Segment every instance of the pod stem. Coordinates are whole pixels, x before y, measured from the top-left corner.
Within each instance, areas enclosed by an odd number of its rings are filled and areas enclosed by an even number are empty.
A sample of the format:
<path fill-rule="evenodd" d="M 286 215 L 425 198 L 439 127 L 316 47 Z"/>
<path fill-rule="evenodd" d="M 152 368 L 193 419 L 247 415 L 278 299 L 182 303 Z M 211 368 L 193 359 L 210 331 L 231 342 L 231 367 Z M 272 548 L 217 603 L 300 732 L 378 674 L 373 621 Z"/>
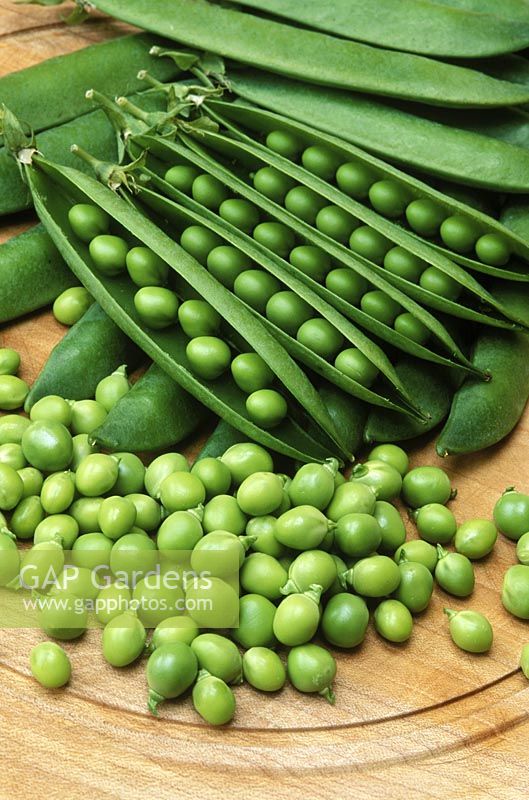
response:
<path fill-rule="evenodd" d="M 443 611 L 445 613 L 449 620 L 456 616 L 459 612 L 453 610 L 448 608 L 444 608 Z"/>
<path fill-rule="evenodd" d="M 195 683 L 197 683 L 209 677 L 211 677 L 211 673 L 207 670 L 202 668 L 198 672 Z"/>
<path fill-rule="evenodd" d="M 242 545 L 246 552 L 258 538 L 256 535 L 242 535 L 238 537 L 238 538 Z"/>
<path fill-rule="evenodd" d="M 448 555 L 448 551 L 444 548 L 443 549 L 442 545 L 438 543 L 436 546 L 437 553 L 438 557 L 438 561 L 444 558 Z"/>
<path fill-rule="evenodd" d="M 280 588 L 281 595 L 286 595 L 300 593 L 300 589 L 295 582 L 290 578 L 285 584 L 285 585 Z"/>
<path fill-rule="evenodd" d="M 309 590 L 303 592 L 304 595 L 311 598 L 317 605 L 319 605 L 322 592 L 323 592 L 323 587 L 318 584 L 311 584 Z"/>
<path fill-rule="evenodd" d="M 202 503 L 193 508 L 188 509 L 188 513 L 192 515 L 201 523 L 202 523 L 204 515 L 204 506 Z"/>
<path fill-rule="evenodd" d="M 166 698 L 151 688 L 149 691 L 147 704 L 150 712 L 155 716 L 159 716 L 158 709 L 159 704 L 165 701 Z"/>
<path fill-rule="evenodd" d="M 329 471 L 334 477 L 337 473 L 339 469 L 339 461 L 335 458 L 329 458 L 323 463 L 323 467 Z"/>
<path fill-rule="evenodd" d="M 16 535 L 6 527 L 4 526 L 0 528 L 0 534 L 6 535 L 8 537 L 14 541 L 16 541 Z"/>
<path fill-rule="evenodd" d="M 330 686 L 326 687 L 319 692 L 319 695 L 326 699 L 331 705 L 335 705 L 335 694 Z"/>
<path fill-rule="evenodd" d="M 347 590 L 352 582 L 353 568 L 351 568 L 343 572 L 338 575 L 338 579 L 340 584 L 343 589 Z"/>
<path fill-rule="evenodd" d="M 167 92 L 168 86 L 157 79 L 153 76 L 146 70 L 142 68 L 137 74 L 137 79 L 144 81 L 152 88 L 161 91 Z"/>

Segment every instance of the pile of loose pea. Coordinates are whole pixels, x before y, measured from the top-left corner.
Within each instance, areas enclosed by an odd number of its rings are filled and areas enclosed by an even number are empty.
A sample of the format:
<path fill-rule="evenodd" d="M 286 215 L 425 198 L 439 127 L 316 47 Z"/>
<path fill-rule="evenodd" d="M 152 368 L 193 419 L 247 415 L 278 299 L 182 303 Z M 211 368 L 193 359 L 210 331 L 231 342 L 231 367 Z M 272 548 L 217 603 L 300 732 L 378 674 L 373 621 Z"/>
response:
<path fill-rule="evenodd" d="M 84 634 L 93 615 L 102 632 L 102 656 L 115 668 L 124 667 L 147 655 L 148 706 L 154 714 L 161 703 L 191 691 L 194 708 L 211 725 L 225 724 L 234 717 L 236 702 L 232 686 L 244 681 L 262 692 L 279 692 L 288 680 L 299 692 L 318 693 L 334 703 L 335 658 L 321 642 L 343 650 L 354 649 L 364 640 L 371 616 L 378 635 L 399 645 L 411 637 L 415 616 L 428 607 L 435 584 L 454 598 L 469 597 L 474 589 L 474 563 L 492 553 L 499 531 L 516 542 L 517 561 L 504 575 L 502 598 L 505 608 L 518 618 L 529 619 L 529 496 L 509 488 L 495 504 L 494 521 L 473 518 L 459 525 L 447 504 L 456 496 L 447 473 L 435 466 L 409 467 L 407 452 L 393 444 L 377 445 L 346 480 L 336 460 L 300 465 L 291 476 L 275 471 L 272 455 L 254 442 L 234 444 L 218 458 L 200 457 L 192 467 L 179 452 L 162 453 L 146 466 L 134 453 L 98 453 L 89 436 L 101 419 L 130 387 L 123 370 L 100 381 L 95 399 L 72 402 L 55 395 L 44 397 L 32 407 L 29 418 L 17 413 L 0 416 L 0 585 L 4 591 L 29 589 L 37 600 L 39 626 L 51 640 L 74 640 Z M 487 618 L 477 610 L 446 610 L 452 642 L 469 653 L 488 652 L 494 634 Z M 55 641 L 39 643 L 30 654 L 31 672 L 45 688 L 65 686 L 72 672 L 69 657 Z M 147 580 L 160 562 L 162 571 L 174 566 L 183 551 L 187 553 L 195 578 L 184 575 L 177 583 L 153 585 Z M 209 580 L 207 596 L 221 612 L 219 617 L 196 601 L 204 595 L 196 579 L 206 565 Z M 400 497 L 417 527 L 418 538 L 407 540 L 404 522 L 394 502 Z M 18 369 L 18 354 L 3 349 L 0 356 L 3 371 Z M 225 578 L 227 561 L 236 567 L 236 587 Z M 529 647 L 523 647 L 522 670 L 529 678 Z M 9 411 L 25 399 L 14 391 Z M 2 385 L 6 375 L 0 375 L 0 397 L 9 393 Z"/>

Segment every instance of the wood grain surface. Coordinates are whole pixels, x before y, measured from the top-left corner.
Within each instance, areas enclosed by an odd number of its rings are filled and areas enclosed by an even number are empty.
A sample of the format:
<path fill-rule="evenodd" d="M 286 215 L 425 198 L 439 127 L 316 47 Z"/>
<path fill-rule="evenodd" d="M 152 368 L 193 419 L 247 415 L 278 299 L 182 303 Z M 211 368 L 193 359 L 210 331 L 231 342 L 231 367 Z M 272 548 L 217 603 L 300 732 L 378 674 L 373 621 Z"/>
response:
<path fill-rule="evenodd" d="M 529 685 L 517 668 L 521 646 L 529 640 L 529 627 L 503 610 L 499 595 L 503 572 L 516 561 L 513 543 L 501 538 L 493 555 L 476 566 L 477 586 L 472 598 L 459 602 L 438 590 L 429 611 L 419 616 L 410 642 L 404 646 L 390 645 L 372 632 L 354 653 L 337 653 L 336 704 L 333 708 L 320 699 L 303 696 L 288 688 L 270 698 L 245 687 L 236 688 L 237 712 L 232 726 L 213 731 L 200 722 L 187 700 L 165 705 L 158 721 L 146 713 L 144 663 L 114 671 L 100 656 L 100 631 L 92 630 L 79 642 L 66 645 L 74 667 L 70 687 L 56 692 L 43 690 L 29 675 L 28 654 L 32 645 L 43 638 L 41 632 L 0 630 L 0 752 L 2 756 L 0 799 L 111 798 L 238 798 L 328 798 L 334 796 L 364 798 L 494 798 L 514 800 L 528 795 Z M 67 28 L 62 22 L 63 9 L 17 5 L 0 0 L 0 75 L 123 32 L 125 27 L 96 16 L 83 27 Z M 510 483 L 529 490 L 529 411 L 508 441 L 478 456 L 448 459 L 443 463 L 459 492 L 453 508 L 459 521 L 476 516 L 489 517 L 500 493 Z M 22 355 L 22 376 L 31 382 L 64 330 L 46 311 L 0 329 L 0 346 L 14 346 Z M 495 629 L 495 643 L 489 656 L 469 656 L 451 644 L 442 607 L 474 608 L 487 613 Z M 412 452 L 412 464 L 440 463 L 429 440 Z M 0 242 L 29 225 L 31 214 L 2 224 Z"/>

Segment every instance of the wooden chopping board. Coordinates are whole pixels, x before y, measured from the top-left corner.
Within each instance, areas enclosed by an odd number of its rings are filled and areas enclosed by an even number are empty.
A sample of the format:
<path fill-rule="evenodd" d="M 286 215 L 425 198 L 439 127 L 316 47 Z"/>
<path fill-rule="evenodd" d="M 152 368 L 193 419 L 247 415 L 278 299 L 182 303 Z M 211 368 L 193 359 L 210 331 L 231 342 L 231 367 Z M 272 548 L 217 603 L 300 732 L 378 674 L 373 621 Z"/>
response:
<path fill-rule="evenodd" d="M 33 630 L 0 630 L 0 750 L 3 762 L 0 798 L 120 798 L 259 798 L 274 794 L 282 798 L 349 796 L 360 798 L 520 798 L 528 793 L 529 685 L 517 668 L 521 646 L 529 640 L 529 627 L 503 611 L 499 595 L 503 573 L 516 560 L 513 544 L 501 537 L 493 556 L 476 565 L 477 587 L 471 600 L 457 601 L 438 590 L 428 611 L 418 617 L 412 639 L 404 646 L 389 645 L 372 632 L 354 653 L 338 653 L 337 701 L 334 708 L 318 698 L 302 696 L 289 688 L 269 698 L 244 686 L 236 689 L 237 713 L 233 725 L 216 731 L 200 723 L 187 700 L 165 705 L 158 721 L 146 712 L 144 662 L 124 670 L 113 670 L 100 655 L 100 631 L 90 631 L 82 641 L 66 645 L 74 667 L 70 687 L 56 692 L 43 690 L 29 675 L 28 652 L 43 635 Z M 61 23 L 62 9 L 22 6 L 0 0 L 0 75 L 124 32 L 126 27 L 97 17 L 82 27 L 68 28 Z M 510 483 L 529 490 L 529 410 L 513 435 L 502 445 L 476 456 L 443 461 L 459 492 L 453 508 L 459 521 L 476 516 L 489 517 L 500 493 Z M 33 380 L 64 330 L 49 313 L 40 313 L 0 329 L 0 346 L 13 346 L 22 354 L 22 377 Z M 460 652 L 449 640 L 443 606 L 470 607 L 487 613 L 495 629 L 495 643 L 489 656 L 471 656 Z M 412 464 L 439 463 L 430 441 L 412 451 Z M 27 226 L 31 215 L 2 222 L 0 242 Z"/>

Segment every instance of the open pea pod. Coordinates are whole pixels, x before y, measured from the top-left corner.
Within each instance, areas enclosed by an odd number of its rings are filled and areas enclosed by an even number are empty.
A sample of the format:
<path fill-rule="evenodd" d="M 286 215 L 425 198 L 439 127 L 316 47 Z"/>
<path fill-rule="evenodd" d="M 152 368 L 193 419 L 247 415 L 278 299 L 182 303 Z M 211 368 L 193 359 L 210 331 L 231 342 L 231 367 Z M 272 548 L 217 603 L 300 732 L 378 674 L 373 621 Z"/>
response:
<path fill-rule="evenodd" d="M 383 352 L 341 316 L 334 308 L 330 307 L 318 296 L 281 266 L 276 264 L 263 246 L 219 220 L 214 214 L 203 215 L 182 207 L 172 200 L 155 193 L 148 189 L 142 188 L 139 192 L 139 198 L 158 215 L 168 220 L 167 229 L 174 237 L 175 225 L 180 228 L 195 224 L 205 225 L 225 241 L 243 251 L 256 263 L 265 268 L 310 305 L 340 331 L 344 337 L 361 350 L 371 361 L 373 357 L 392 377 L 393 367 Z M 421 415 L 412 412 L 413 406 L 409 400 L 404 407 L 370 390 L 345 375 L 328 362 L 253 310 L 248 306 L 250 310 L 274 336 L 291 356 L 346 392 L 368 403 L 392 408 L 416 417 Z M 400 389 L 406 400 L 405 385 L 398 381 L 396 388 Z"/>
<path fill-rule="evenodd" d="M 527 262 L 529 271 L 529 243 L 497 220 L 458 200 L 395 168 L 333 136 L 322 134 L 307 126 L 292 122 L 265 110 L 248 108 L 242 105 L 218 101 L 209 101 L 208 110 L 212 109 L 214 118 L 229 126 L 229 131 L 241 139 L 250 158 L 257 156 L 257 151 L 276 157 L 268 148 L 256 144 L 255 137 L 250 137 L 237 126 L 230 126 L 228 120 L 233 119 L 261 136 L 280 127 L 291 131 L 307 145 L 321 144 L 329 148 L 344 161 L 352 157 L 366 164 L 378 179 L 392 179 L 402 186 L 410 200 L 429 198 L 448 215 L 462 215 L 471 220 L 479 234 L 498 233 L 508 241 L 512 252 Z M 372 209 L 342 193 L 334 186 L 318 178 L 287 159 L 278 156 L 275 166 L 285 172 L 291 167 L 296 167 L 300 171 L 291 176 L 305 183 L 307 176 L 318 181 L 316 190 L 338 205 L 343 205 L 344 199 L 351 201 L 348 210 L 360 219 L 447 274 L 478 295 L 482 287 L 450 260 L 457 255 L 439 248 L 439 259 L 430 253 L 431 243 L 378 214 Z M 332 189 L 332 196 L 326 193 Z"/>
<path fill-rule="evenodd" d="M 144 243 L 165 261 L 186 281 L 193 285 L 269 364 L 273 371 L 280 374 L 281 383 L 294 397 L 298 397 L 304 409 L 321 427 L 343 455 L 334 427 L 317 392 L 299 367 L 253 315 L 190 257 L 134 208 L 93 179 L 74 170 L 55 165 L 36 155 L 32 167 L 27 167 L 26 172 L 37 212 L 67 263 L 115 322 L 155 361 L 185 389 L 248 436 L 273 449 L 303 459 L 324 457 L 325 448 L 317 443 L 289 418 L 273 432 L 261 429 L 248 418 L 245 409 L 245 396 L 231 379 L 209 383 L 199 379 L 190 371 L 185 349 L 188 340 L 178 328 L 170 331 L 149 331 L 140 323 L 133 304 L 135 288 L 131 280 L 101 277 L 92 268 L 87 246 L 75 239 L 69 232 L 67 212 L 73 202 L 89 202 L 103 208 L 128 235 Z"/>
<path fill-rule="evenodd" d="M 529 282 L 529 268 L 527 264 L 519 260 L 511 258 L 509 262 L 509 269 L 502 267 L 495 267 L 463 255 L 454 253 L 432 242 L 429 246 L 455 261 L 463 266 L 467 269 L 490 277 L 508 281 L 525 282 Z"/>
<path fill-rule="evenodd" d="M 444 110 L 435 110 L 435 117 L 424 107 L 405 106 L 397 107 L 381 98 L 363 96 L 358 93 L 307 85 L 301 82 L 255 70 L 229 71 L 230 85 L 237 94 L 246 100 L 328 133 L 405 166 L 460 183 L 496 191 L 519 193 L 529 192 L 529 150 L 524 148 L 514 130 L 510 138 L 494 137 L 487 130 L 496 116 L 477 114 L 470 118 L 463 114 L 458 125 L 457 111 L 447 116 Z M 504 119 L 502 111 L 502 124 L 498 126 L 498 132 L 504 131 Z M 511 116 L 512 108 L 504 111 Z"/>
<path fill-rule="evenodd" d="M 420 56 L 377 48 L 251 15 L 203 0 L 150 0 L 146 3 L 135 0 L 97 0 L 97 9 L 144 29 L 171 38 L 188 46 L 261 67 L 272 72 L 294 76 L 311 83 L 342 87 L 359 91 L 421 101 L 428 104 L 455 107 L 490 107 L 514 105 L 529 101 L 529 89 L 504 81 L 499 81 L 472 70 L 439 62 Z"/>
<path fill-rule="evenodd" d="M 353 14 L 350 0 L 333 0 L 332 9 L 318 0 L 251 0 L 232 0 L 238 5 L 281 17 L 306 26 L 343 37 L 397 50 L 447 58 L 478 58 L 517 51 L 529 45 L 529 31 L 527 16 L 517 22 L 510 19 L 446 7 L 423 0 L 379 0 L 375 3 L 370 0 L 355 0 Z"/>
<path fill-rule="evenodd" d="M 202 224 L 206 223 L 214 230 L 222 230 L 222 234 L 234 245 L 245 252 L 255 261 L 299 293 L 299 282 L 304 284 L 344 316 L 389 344 L 415 357 L 450 367 L 468 371 L 464 365 L 450 360 L 423 345 L 418 344 L 389 326 L 370 316 L 332 292 L 301 271 L 272 252 L 267 250 L 252 238 L 240 231 L 213 212 L 198 203 L 166 182 L 161 176 L 166 170 L 161 164 L 155 163 L 151 153 L 148 160 L 150 169 L 146 170 L 153 185 L 168 197 L 199 215 L 196 220 Z M 356 346 L 369 348 L 363 353 L 372 360 L 374 359 L 373 346 L 356 336 Z M 394 370 L 385 356 L 380 364 L 380 349 L 378 353 L 377 366 L 391 369 L 390 377 L 394 377 Z M 308 300 L 315 308 L 314 299 L 311 295 Z M 151 150 L 157 149 L 154 145 Z"/>

